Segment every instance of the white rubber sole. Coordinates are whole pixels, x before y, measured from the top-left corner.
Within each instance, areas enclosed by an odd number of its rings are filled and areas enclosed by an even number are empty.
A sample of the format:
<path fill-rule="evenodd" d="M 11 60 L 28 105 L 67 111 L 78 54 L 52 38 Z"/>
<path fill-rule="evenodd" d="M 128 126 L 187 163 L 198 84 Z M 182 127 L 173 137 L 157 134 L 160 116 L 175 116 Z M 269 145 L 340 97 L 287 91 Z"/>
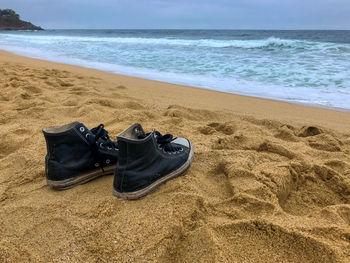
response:
<path fill-rule="evenodd" d="M 86 183 L 101 176 L 105 175 L 109 175 L 113 174 L 116 168 L 115 164 L 114 166 L 109 166 L 104 168 L 104 172 L 99 168 L 95 170 L 88 173 L 85 173 L 75 177 L 59 181 L 55 181 L 47 179 L 47 184 L 51 187 L 56 190 L 64 190 L 72 188 L 72 187 Z"/>
<path fill-rule="evenodd" d="M 174 178 L 184 175 L 190 167 L 193 159 L 194 153 L 194 151 L 192 143 L 190 143 L 190 151 L 189 156 L 186 162 L 180 167 L 176 170 L 161 178 L 154 182 L 150 185 L 140 190 L 132 192 L 119 192 L 114 189 L 113 190 L 113 195 L 119 198 L 130 200 L 136 200 L 141 198 L 152 192 L 160 185 Z"/>

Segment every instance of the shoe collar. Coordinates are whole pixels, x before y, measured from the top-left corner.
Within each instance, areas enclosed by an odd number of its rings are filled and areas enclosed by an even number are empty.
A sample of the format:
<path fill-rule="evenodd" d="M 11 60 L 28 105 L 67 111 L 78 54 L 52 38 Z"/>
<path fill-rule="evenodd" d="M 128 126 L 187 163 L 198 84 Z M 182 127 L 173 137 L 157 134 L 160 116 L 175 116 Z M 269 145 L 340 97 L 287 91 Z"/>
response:
<path fill-rule="evenodd" d="M 71 122 L 71 123 L 60 126 L 56 126 L 48 128 L 46 128 L 42 130 L 44 134 L 48 135 L 53 134 L 51 135 L 63 134 L 75 128 L 83 132 L 85 131 L 89 131 L 86 126 L 79 122 L 75 121 L 76 122 Z"/>
<path fill-rule="evenodd" d="M 128 128 L 122 132 L 117 136 L 118 140 L 121 140 L 133 142 L 144 142 L 149 140 L 150 138 L 155 137 L 155 130 L 151 130 L 153 131 L 149 133 L 149 135 L 141 139 L 139 137 L 146 134 L 143 129 L 140 123 L 135 123 Z"/>

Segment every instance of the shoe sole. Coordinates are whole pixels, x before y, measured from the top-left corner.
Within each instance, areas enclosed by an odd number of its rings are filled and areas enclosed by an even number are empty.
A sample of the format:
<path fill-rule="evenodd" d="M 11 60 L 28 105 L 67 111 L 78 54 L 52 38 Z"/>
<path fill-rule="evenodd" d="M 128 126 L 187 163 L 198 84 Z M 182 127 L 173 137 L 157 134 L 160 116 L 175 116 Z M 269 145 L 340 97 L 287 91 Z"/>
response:
<path fill-rule="evenodd" d="M 78 176 L 71 178 L 63 180 L 57 181 L 47 179 L 47 184 L 51 187 L 56 190 L 64 190 L 69 189 L 78 185 L 80 185 L 88 182 L 101 176 L 106 175 L 112 175 L 114 172 L 116 168 L 115 164 L 114 166 L 109 166 L 104 168 L 104 173 L 100 168 L 90 172 L 82 174 Z"/>
<path fill-rule="evenodd" d="M 154 191 L 157 187 L 174 178 L 184 175 L 190 167 L 193 159 L 194 153 L 194 151 L 192 143 L 190 143 L 190 148 L 191 148 L 189 156 L 186 162 L 179 168 L 154 182 L 150 185 L 140 190 L 132 192 L 119 192 L 114 189 L 113 190 L 113 195 L 119 198 L 130 200 L 136 200 L 141 198 Z"/>

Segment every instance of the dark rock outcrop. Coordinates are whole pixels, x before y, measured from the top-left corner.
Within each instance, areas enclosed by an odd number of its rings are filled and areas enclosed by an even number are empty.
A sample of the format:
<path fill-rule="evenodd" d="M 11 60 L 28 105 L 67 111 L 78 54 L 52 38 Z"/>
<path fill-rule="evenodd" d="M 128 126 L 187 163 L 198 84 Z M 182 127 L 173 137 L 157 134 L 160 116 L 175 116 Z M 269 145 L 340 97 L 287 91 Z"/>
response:
<path fill-rule="evenodd" d="M 0 30 L 43 30 L 41 27 L 33 25 L 32 23 L 20 20 L 20 18 L 18 14 L 14 11 L 10 9 L 0 9 Z"/>

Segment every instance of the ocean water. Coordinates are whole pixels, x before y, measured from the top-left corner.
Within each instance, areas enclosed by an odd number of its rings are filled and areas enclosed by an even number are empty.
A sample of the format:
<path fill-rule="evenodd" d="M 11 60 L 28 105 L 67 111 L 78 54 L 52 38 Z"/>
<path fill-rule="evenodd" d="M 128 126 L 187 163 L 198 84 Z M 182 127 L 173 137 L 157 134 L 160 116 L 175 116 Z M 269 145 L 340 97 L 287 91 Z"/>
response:
<path fill-rule="evenodd" d="M 0 48 L 23 55 L 99 69 L 110 72 L 187 85 L 227 92 L 321 106 L 350 109 L 350 31 L 291 31 L 215 30 L 47 30 L 34 32 L 26 31 L 10 32 L 0 31 Z"/>

